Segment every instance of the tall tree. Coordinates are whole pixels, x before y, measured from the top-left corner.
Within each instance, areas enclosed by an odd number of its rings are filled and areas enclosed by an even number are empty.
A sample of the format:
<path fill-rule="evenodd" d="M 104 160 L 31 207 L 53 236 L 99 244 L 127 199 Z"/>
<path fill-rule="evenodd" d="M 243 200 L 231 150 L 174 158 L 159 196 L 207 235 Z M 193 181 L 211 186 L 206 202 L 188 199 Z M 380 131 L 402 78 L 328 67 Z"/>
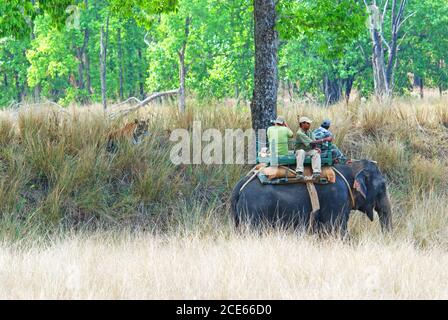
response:
<path fill-rule="evenodd" d="M 369 14 L 369 26 L 372 42 L 372 60 L 375 94 L 378 100 L 382 101 L 388 98 L 392 95 L 394 83 L 394 72 L 396 67 L 397 57 L 397 53 L 399 48 L 400 30 L 406 20 L 415 13 L 405 16 L 405 11 L 407 4 L 407 0 L 390 0 L 381 1 L 383 6 L 381 10 L 379 6 L 381 4 L 374 0 L 370 3 L 366 0 L 364 2 Z M 389 39 L 386 39 L 385 23 L 390 22 L 390 34 Z M 384 56 L 384 51 L 383 43 L 387 50 L 387 57 Z"/>
<path fill-rule="evenodd" d="M 181 113 L 185 112 L 186 107 L 185 88 L 185 78 L 186 74 L 185 57 L 185 52 L 188 38 L 191 19 L 191 17 L 187 16 L 185 20 L 185 39 L 183 40 L 181 48 L 178 52 L 179 60 L 179 75 L 180 79 L 179 98 L 179 110 Z"/>
<path fill-rule="evenodd" d="M 254 82 L 253 97 L 251 103 L 252 126 L 254 130 L 265 129 L 270 125 L 270 120 L 275 118 L 277 110 L 277 71 L 277 66 L 278 36 L 277 30 L 275 29 L 277 16 L 276 9 L 276 0 L 254 0 L 254 25 L 255 57 Z"/>

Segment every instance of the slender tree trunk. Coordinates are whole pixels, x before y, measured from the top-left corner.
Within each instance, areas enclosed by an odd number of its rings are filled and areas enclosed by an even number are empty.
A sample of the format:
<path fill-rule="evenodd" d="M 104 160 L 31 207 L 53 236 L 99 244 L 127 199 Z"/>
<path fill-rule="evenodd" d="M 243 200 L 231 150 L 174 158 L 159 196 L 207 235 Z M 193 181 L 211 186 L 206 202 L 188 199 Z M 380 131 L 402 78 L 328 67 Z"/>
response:
<path fill-rule="evenodd" d="M 83 52 L 83 48 L 77 48 L 77 59 L 79 60 L 78 69 L 78 81 L 77 85 L 78 89 L 82 90 L 84 87 L 84 71 Z"/>
<path fill-rule="evenodd" d="M 90 69 L 89 46 L 90 31 L 87 25 L 84 31 L 84 38 L 82 52 L 82 56 L 83 66 L 85 78 L 85 85 L 83 85 L 83 88 L 87 88 L 88 95 L 92 95 L 91 78 L 90 73 Z M 85 9 L 87 10 L 89 6 L 88 0 L 84 0 Z"/>
<path fill-rule="evenodd" d="M 90 60 L 89 55 L 88 44 L 90 33 L 89 29 L 87 28 L 86 27 L 85 34 L 85 40 L 86 46 L 84 52 L 84 67 L 86 82 L 86 87 L 89 94 L 90 95 L 92 95 L 91 77 L 90 72 Z"/>
<path fill-rule="evenodd" d="M 187 17 L 185 21 L 185 38 L 182 44 L 182 46 L 178 53 L 179 57 L 179 76 L 180 80 L 179 99 L 179 112 L 184 113 L 186 108 L 185 85 L 186 68 L 185 63 L 185 53 L 189 32 L 189 27 L 191 19 L 190 17 Z"/>
<path fill-rule="evenodd" d="M 18 77 L 18 73 L 16 70 L 14 73 L 15 88 L 16 86 L 17 101 L 20 102 L 21 102 L 21 94 L 20 85 Z"/>
<path fill-rule="evenodd" d="M 420 93 L 419 91 L 420 95 L 420 98 L 423 99 L 424 95 L 424 82 L 423 78 L 420 78 L 419 88 L 420 90 L 419 89 Z"/>
<path fill-rule="evenodd" d="M 185 86 L 185 61 L 184 52 L 179 52 L 179 56 L 180 70 L 179 74 L 180 80 L 179 101 L 179 112 L 183 113 L 184 112 L 185 112 L 186 107 Z"/>
<path fill-rule="evenodd" d="M 123 87 L 123 55 L 121 37 L 121 30 L 119 27 L 117 30 L 117 36 L 118 54 L 119 74 L 119 95 L 121 100 L 125 99 L 124 98 Z"/>
<path fill-rule="evenodd" d="M 38 103 L 40 100 L 40 93 L 41 89 L 40 88 L 40 84 L 37 84 L 34 88 L 34 103 Z M 34 40 L 35 38 L 34 28 L 34 24 L 32 20 L 31 19 L 30 25 L 31 31 L 31 35 L 30 33 L 31 40 Z M 36 1 L 36 0 L 31 0 L 31 3 L 34 8 Z"/>
<path fill-rule="evenodd" d="M 139 91 L 140 97 L 141 99 L 145 99 L 146 97 L 144 90 L 144 79 L 143 74 L 141 68 L 139 68 Z M 140 48 L 138 48 L 138 52 L 137 50 L 139 60 L 141 65 L 143 65 L 143 61 L 142 52 Z"/>
<path fill-rule="evenodd" d="M 345 81 L 345 100 L 347 105 L 348 105 L 350 98 L 351 92 L 353 85 L 354 80 L 354 76 L 349 76 Z"/>
<path fill-rule="evenodd" d="M 106 49 L 105 36 L 104 27 L 101 27 L 100 44 L 100 73 L 101 87 L 102 101 L 103 109 L 105 110 L 107 109 L 106 92 Z"/>
<path fill-rule="evenodd" d="M 8 77 L 6 71 L 5 70 L 3 79 L 4 81 L 4 85 L 6 89 L 8 86 Z"/>
<path fill-rule="evenodd" d="M 439 68 L 439 82 L 438 86 L 439 92 L 440 97 L 442 97 L 444 88 L 443 83 L 442 74 L 442 70 L 445 66 L 444 60 L 440 58 L 438 66 Z"/>
<path fill-rule="evenodd" d="M 276 17 L 275 0 L 254 0 L 254 25 L 255 57 L 254 82 L 253 97 L 251 103 L 252 128 L 256 130 L 261 129 L 267 129 L 270 125 L 270 121 L 276 117 L 277 91 L 278 85 L 277 76 L 278 78 L 277 69 L 278 35 L 275 29 Z"/>
<path fill-rule="evenodd" d="M 380 32 L 380 31 L 372 22 L 370 31 L 372 39 L 373 47 L 372 63 L 374 80 L 374 86 L 375 94 L 378 100 L 382 101 L 389 96 L 389 86 L 386 75 L 384 59 L 384 54 Z"/>

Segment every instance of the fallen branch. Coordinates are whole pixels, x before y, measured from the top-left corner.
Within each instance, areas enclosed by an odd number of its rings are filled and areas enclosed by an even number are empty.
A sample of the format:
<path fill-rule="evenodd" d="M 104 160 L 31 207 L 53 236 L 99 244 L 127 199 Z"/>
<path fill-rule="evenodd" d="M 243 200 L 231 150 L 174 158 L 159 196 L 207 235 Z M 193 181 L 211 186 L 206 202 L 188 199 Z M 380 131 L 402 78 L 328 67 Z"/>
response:
<path fill-rule="evenodd" d="M 110 109 L 116 108 L 117 107 L 128 103 L 133 100 L 137 101 L 138 104 L 142 102 L 142 101 L 135 97 L 131 97 L 126 100 L 110 107 Z"/>
<path fill-rule="evenodd" d="M 169 91 L 153 93 L 153 94 L 141 101 L 134 107 L 129 109 L 118 111 L 109 115 L 110 118 L 113 118 L 117 116 L 124 116 L 132 112 L 134 112 L 138 110 L 150 102 L 160 97 L 164 96 L 177 94 L 179 93 L 179 89 L 175 89 Z"/>

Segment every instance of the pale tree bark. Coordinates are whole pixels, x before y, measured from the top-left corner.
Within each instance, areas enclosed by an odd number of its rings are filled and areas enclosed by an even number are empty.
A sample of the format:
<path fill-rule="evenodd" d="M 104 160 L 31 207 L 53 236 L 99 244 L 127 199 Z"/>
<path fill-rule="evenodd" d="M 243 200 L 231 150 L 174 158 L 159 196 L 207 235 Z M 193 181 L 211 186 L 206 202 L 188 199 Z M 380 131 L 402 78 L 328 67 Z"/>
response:
<path fill-rule="evenodd" d="M 40 99 L 40 95 L 41 89 L 40 83 L 34 87 L 34 103 L 39 103 Z M 32 19 L 31 18 L 29 24 L 30 22 L 31 36 L 30 34 L 31 40 L 33 40 L 35 39 L 34 27 L 34 23 Z M 36 0 L 31 0 L 31 3 L 34 8 L 36 4 Z"/>
<path fill-rule="evenodd" d="M 270 126 L 270 121 L 276 117 L 277 91 L 278 85 L 277 62 L 278 44 L 278 34 L 275 29 L 276 19 L 276 0 L 254 0 L 254 25 L 255 57 L 254 82 L 253 97 L 251 103 L 252 128 L 256 130 L 261 129 L 265 129 Z"/>
<path fill-rule="evenodd" d="M 370 31 L 372 42 L 372 62 L 374 85 L 375 95 L 379 101 L 382 101 L 390 96 L 390 91 L 389 84 L 386 77 L 385 65 L 385 61 L 382 37 L 383 39 L 382 30 L 382 16 L 376 4 L 370 5 L 369 16 Z"/>
<path fill-rule="evenodd" d="M 369 26 L 372 42 L 372 61 L 375 95 L 379 101 L 383 101 L 391 97 L 393 92 L 394 76 L 394 72 L 396 67 L 397 55 L 399 48 L 399 32 L 404 22 L 415 13 L 412 13 L 405 17 L 404 12 L 407 4 L 407 0 L 387 0 L 383 1 L 383 7 L 381 12 L 376 0 L 369 4 L 367 0 L 363 0 L 369 12 Z M 389 40 L 386 40 L 384 30 L 385 16 L 390 14 L 391 26 Z M 386 50 L 387 56 L 384 55 Z"/>
<path fill-rule="evenodd" d="M 191 20 L 191 18 L 187 17 L 185 21 L 185 38 L 182 44 L 182 48 L 178 51 L 179 61 L 179 76 L 180 80 L 179 99 L 179 112 L 183 113 L 184 112 L 185 112 L 186 107 L 185 84 L 186 71 L 185 60 L 185 53 L 189 32 L 189 28 Z"/>

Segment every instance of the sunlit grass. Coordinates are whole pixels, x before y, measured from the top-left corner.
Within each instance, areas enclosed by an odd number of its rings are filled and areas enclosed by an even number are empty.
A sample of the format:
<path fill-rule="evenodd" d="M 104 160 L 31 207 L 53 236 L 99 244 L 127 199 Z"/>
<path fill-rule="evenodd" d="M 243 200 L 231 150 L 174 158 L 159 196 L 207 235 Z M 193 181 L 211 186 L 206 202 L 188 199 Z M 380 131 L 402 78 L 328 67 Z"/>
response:
<path fill-rule="evenodd" d="M 326 108 L 284 102 L 278 113 L 284 115 L 294 131 L 298 128 L 297 115 L 306 115 L 314 120 L 314 128 L 324 119 L 331 119 L 336 142 L 349 157 L 375 159 L 387 180 L 393 207 L 393 233 L 382 234 L 377 217 L 373 223 L 362 213 L 353 211 L 349 225 L 350 240 L 345 243 L 334 237 L 321 239 L 299 232 L 269 230 L 259 233 L 236 233 L 232 224 L 230 209 L 230 193 L 236 182 L 250 169 L 251 165 L 174 165 L 170 160 L 170 132 L 177 128 L 192 130 L 193 121 L 201 121 L 202 129 L 249 128 L 251 124 L 249 107 L 243 104 L 237 107 L 225 103 L 191 101 L 186 114 L 179 114 L 175 105 L 152 105 L 122 119 L 106 119 L 100 105 L 80 108 L 72 107 L 63 112 L 54 108 L 27 108 L 19 112 L 7 110 L 0 112 L 0 233 L 0 298 L 448 298 L 445 286 L 448 239 L 446 212 L 448 177 L 448 101 L 443 98 L 430 100 L 398 100 L 387 106 L 378 106 L 374 102 L 342 104 Z M 149 119 L 151 135 L 139 146 L 123 141 L 115 154 L 105 151 L 107 133 L 135 118 Z"/>

